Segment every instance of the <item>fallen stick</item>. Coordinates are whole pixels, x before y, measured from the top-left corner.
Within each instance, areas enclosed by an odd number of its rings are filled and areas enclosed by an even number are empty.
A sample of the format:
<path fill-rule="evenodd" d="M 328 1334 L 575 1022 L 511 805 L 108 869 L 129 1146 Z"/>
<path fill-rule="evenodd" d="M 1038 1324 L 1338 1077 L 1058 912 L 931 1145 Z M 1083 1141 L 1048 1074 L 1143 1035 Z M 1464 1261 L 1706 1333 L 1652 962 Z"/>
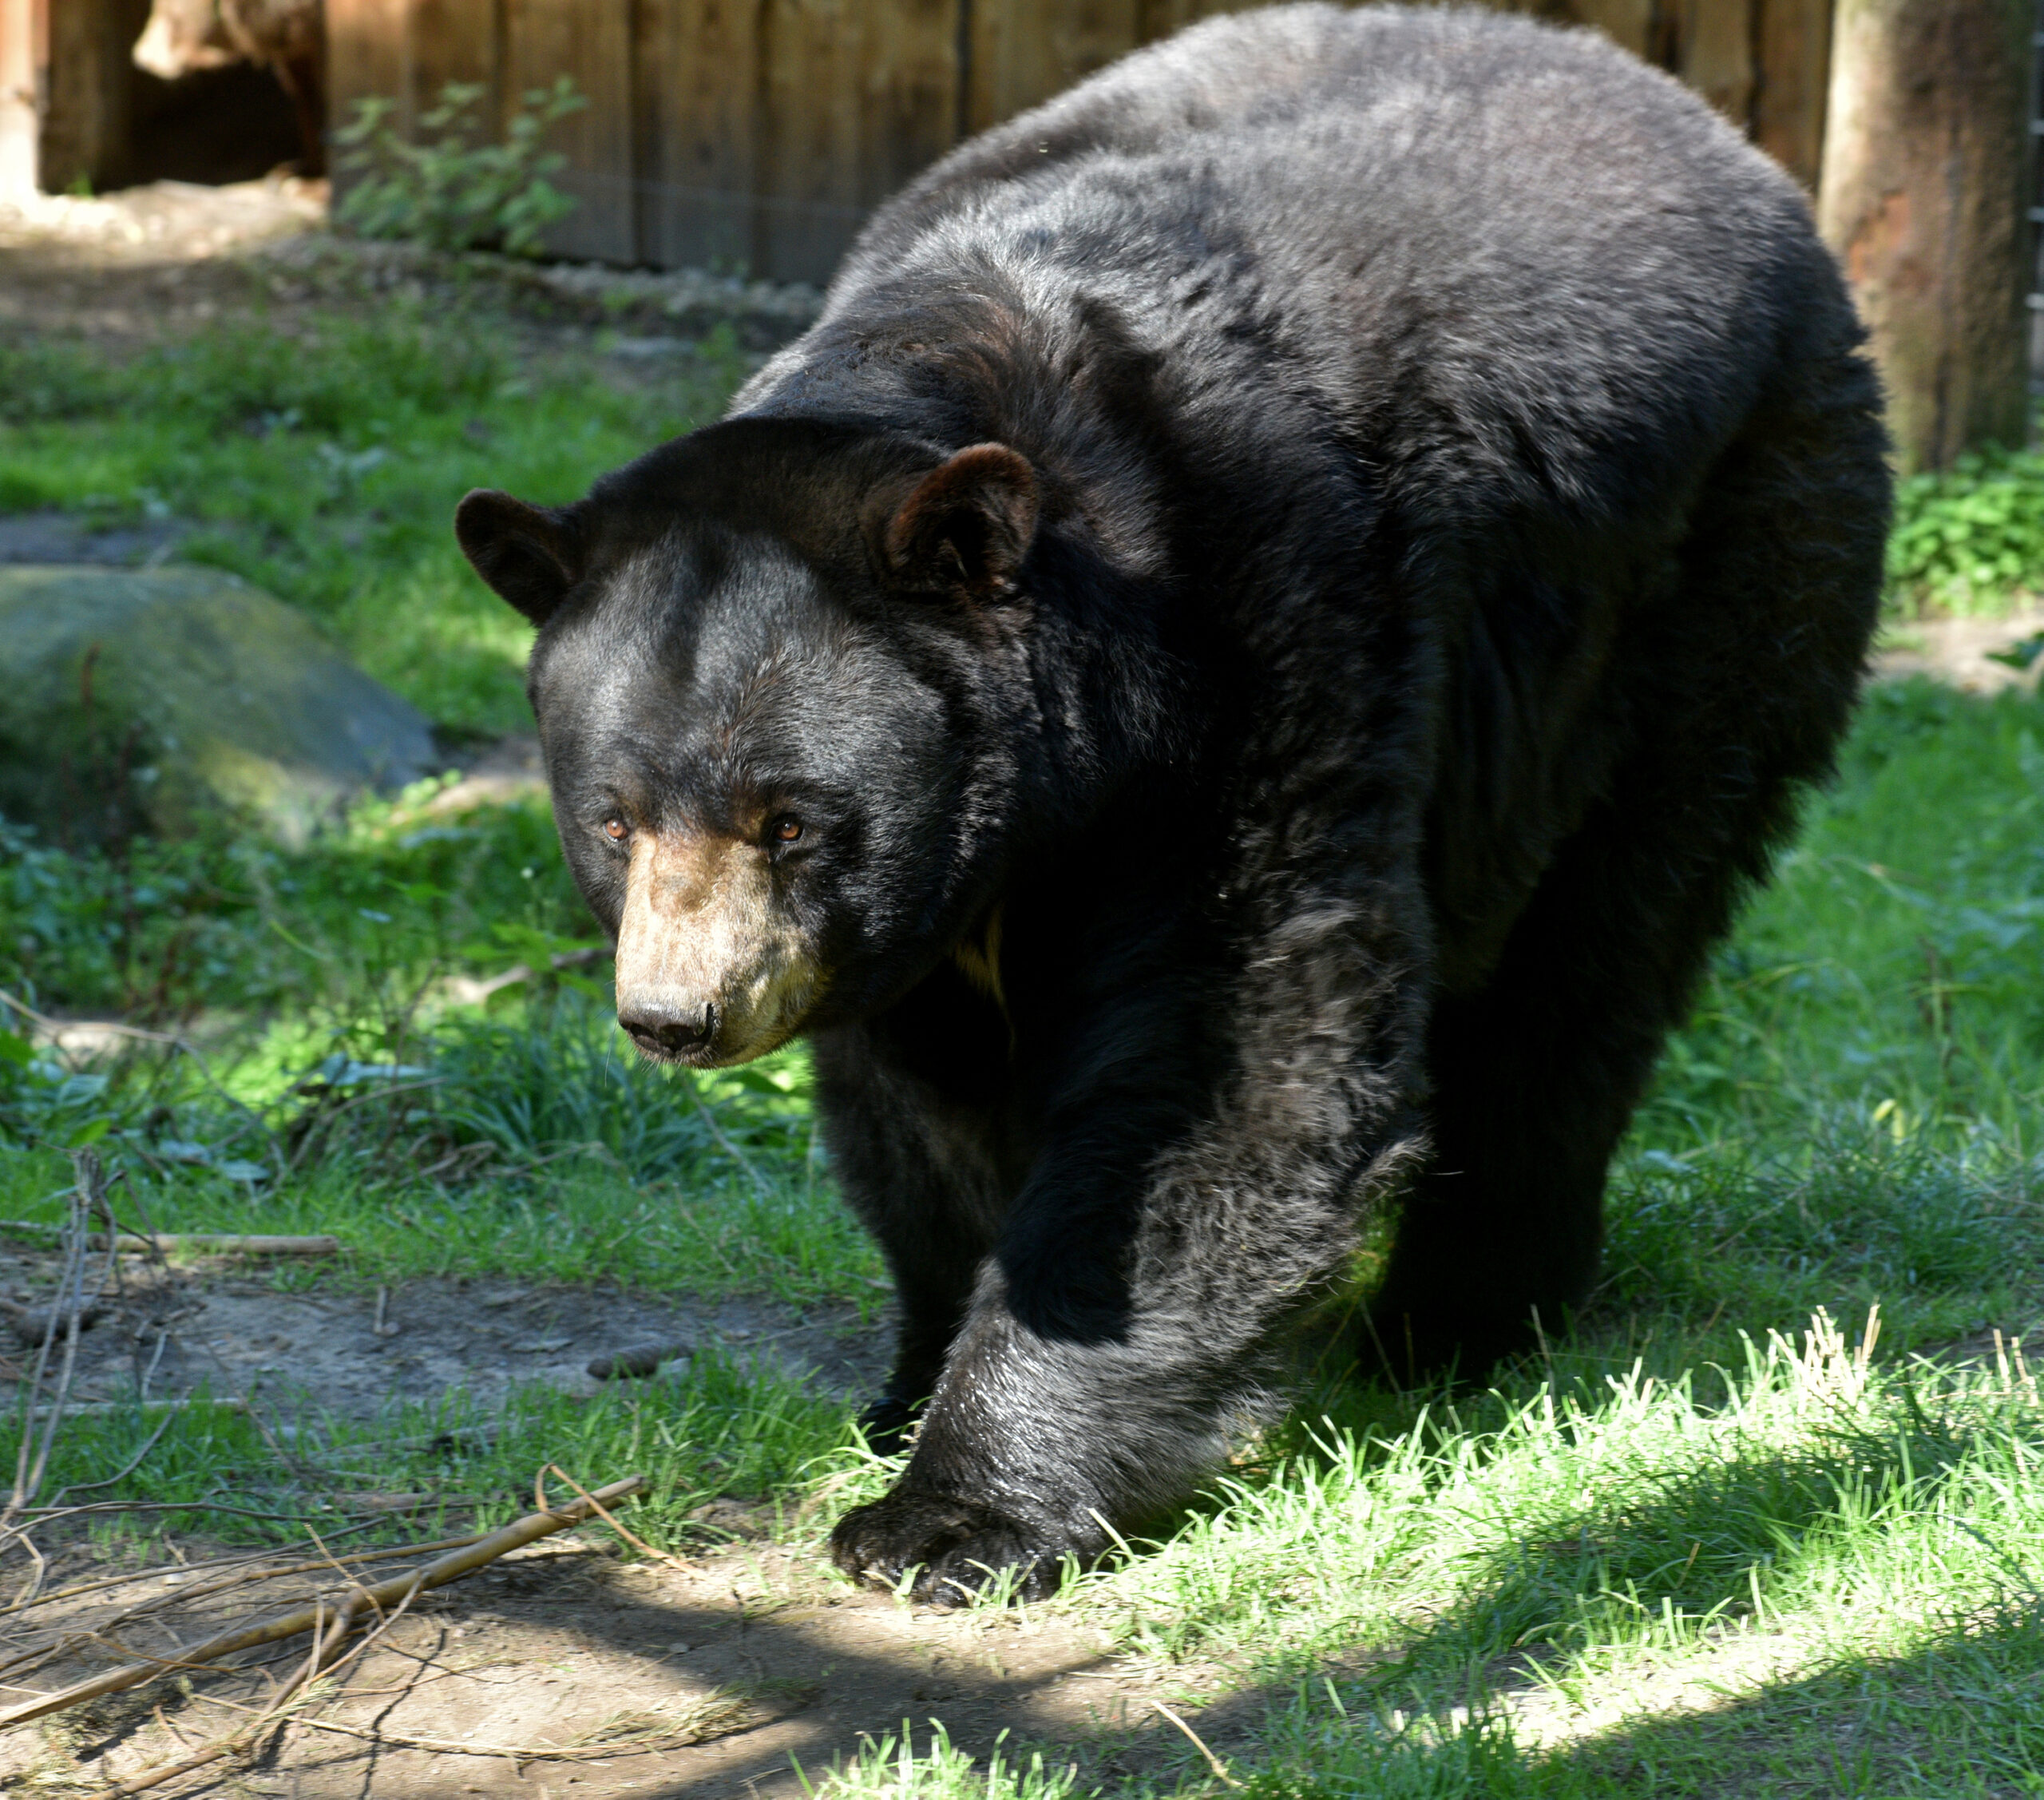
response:
<path fill-rule="evenodd" d="M 263 1551 L 168 1568 L 159 1565 L 59 1589 L 42 1596 L 36 1604 L 42 1606 L 90 1592 L 218 1569 L 236 1571 L 222 1580 L 188 1589 L 181 1587 L 147 1604 L 153 1605 L 211 1596 L 231 1587 L 327 1569 L 334 1560 L 347 1562 L 395 1560 L 404 1556 L 465 1547 L 479 1541 L 485 1534 L 472 1533 L 423 1544 L 343 1552 L 339 1557 L 267 1567 L 259 1566 Z M 10 1665 L 0 1662 L 0 1674 Z"/>
<path fill-rule="evenodd" d="M 296 1716 L 291 1722 L 302 1728 L 332 1732 L 388 1748 L 410 1748 L 440 1754 L 456 1754 L 514 1761 L 593 1762 L 695 1745 L 745 1727 L 758 1716 L 751 1703 L 742 1697 L 713 1693 L 699 1708 L 695 1719 L 678 1719 L 667 1729 L 650 1728 L 645 1735 L 569 1746 L 515 1745 L 416 1736 L 378 1726 L 367 1727 L 335 1720 Z"/>
<path fill-rule="evenodd" d="M 322 1616 L 315 1621 L 313 1647 L 302 1667 L 267 1708 L 248 1724 L 221 1737 L 176 1762 L 144 1770 L 93 1794 L 89 1800 L 123 1800 L 248 1750 L 267 1729 L 291 1722 L 304 1706 L 323 1697 L 313 1685 L 339 1655 L 339 1663 L 358 1659 L 405 1614 L 419 1590 L 414 1586 L 392 1612 L 381 1616 L 380 1623 L 344 1655 L 340 1655 L 340 1645 L 360 1619 L 366 1594 L 358 1586 L 342 1604 L 330 1626 Z M 160 1707 L 156 1716 L 162 1723 Z"/>
<path fill-rule="evenodd" d="M 290 1235 L 253 1234 L 168 1233 L 149 1235 L 122 1231 L 116 1235 L 113 1247 L 117 1251 L 165 1254 L 177 1251 L 258 1255 L 325 1255 L 339 1254 L 343 1247 L 339 1238 L 328 1235 Z M 30 1234 L 52 1237 L 61 1235 L 63 1226 L 21 1220 L 0 1220 L 0 1234 Z M 96 1251 L 108 1248 L 108 1238 L 104 1231 L 90 1234 L 87 1247 Z"/>
<path fill-rule="evenodd" d="M 448 1584 L 524 1545 L 597 1516 L 604 1505 L 641 1493 L 648 1484 L 643 1476 L 631 1476 L 596 1491 L 590 1497 L 528 1516 L 463 1548 L 456 1550 L 417 1570 L 364 1588 L 355 1588 L 342 1602 L 356 1618 L 370 1608 L 379 1612 L 415 1595 Z M 205 1664 L 243 1649 L 271 1643 L 326 1624 L 335 1617 L 334 1604 L 322 1598 L 275 1619 L 223 1633 L 171 1656 L 133 1663 L 0 1712 L 0 1731 L 132 1687 L 163 1674 Z"/>
<path fill-rule="evenodd" d="M 251 1234 L 161 1233 L 149 1236 L 124 1232 L 116 1238 L 113 1247 L 117 1251 L 168 1255 L 176 1251 L 263 1256 L 330 1255 L 341 1252 L 341 1241 L 333 1235 L 277 1235 Z M 94 1233 L 89 1243 L 93 1250 L 108 1247 L 105 1235 Z"/>

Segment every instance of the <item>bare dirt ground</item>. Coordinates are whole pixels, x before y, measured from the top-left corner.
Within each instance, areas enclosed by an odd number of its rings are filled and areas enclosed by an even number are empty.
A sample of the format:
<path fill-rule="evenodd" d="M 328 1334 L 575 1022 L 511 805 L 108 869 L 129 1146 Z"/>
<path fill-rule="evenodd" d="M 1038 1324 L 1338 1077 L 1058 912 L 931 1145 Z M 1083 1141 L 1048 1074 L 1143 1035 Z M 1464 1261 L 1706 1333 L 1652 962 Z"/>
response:
<path fill-rule="evenodd" d="M 337 1799 L 359 1795 L 755 1796 L 790 1800 L 863 1741 L 941 1718 L 953 1743 L 977 1757 L 1036 1746 L 1052 1766 L 1073 1761 L 1090 1776 L 1163 1771 L 1194 1754 L 1153 1705 L 1198 1708 L 1218 1671 L 1115 1658 L 1092 1631 L 1044 1612 L 935 1613 L 850 1588 L 823 1572 L 814 1552 L 739 1540 L 675 1564 L 624 1564 L 596 1549 L 552 1540 L 413 1604 L 330 1695 L 307 1707 L 213 1786 L 175 1790 Z M 203 1680 L 200 1699 L 164 1683 L 17 1731 L 0 1750 L 0 1778 L 15 1791 L 63 1791 L 129 1778 L 244 1723 L 304 1655 L 302 1639 Z M 261 1608 L 251 1590 L 140 1614 L 219 1577 L 200 1568 L 80 1599 L 44 1628 L 94 1633 L 139 1656 L 165 1655 Z M 1203 1736 L 1223 1753 L 1250 1715 L 1242 1702 L 1202 1719 Z M 273 1583 L 277 1604 L 303 1592 L 303 1575 Z M 59 1661 L 36 1671 L 38 1685 L 85 1669 Z"/>
<path fill-rule="evenodd" d="M 1151 1703 L 1198 1708 L 1221 1671 L 1115 1655 L 1096 1630 L 1048 1612 L 946 1614 L 854 1589 L 829 1568 L 818 1542 L 830 1508 L 794 1522 L 730 1500 L 700 1511 L 700 1548 L 667 1561 L 626 1560 L 601 1526 L 541 1542 L 414 1604 L 331 1694 L 264 1733 L 247 1753 L 165 1791 L 328 1797 L 502 1794 L 797 1796 L 810 1778 L 910 1720 L 922 1735 L 938 1717 L 959 1748 L 984 1758 L 1002 1737 L 1102 1774 L 1158 1770 L 1194 1754 Z M 160 1402 L 199 1384 L 251 1409 L 288 1444 L 322 1413 L 372 1420 L 394 1398 L 433 1402 L 464 1390 L 485 1414 L 515 1382 L 593 1394 L 590 1358 L 652 1343 L 679 1350 L 645 1391 L 706 1347 L 772 1362 L 834 1394 L 870 1392 L 882 1373 L 886 1330 L 843 1310 L 488 1282 L 419 1281 L 381 1293 L 279 1291 L 254 1267 L 219 1259 L 179 1270 L 129 1257 L 103 1313 L 81 1334 L 75 1403 L 131 1397 L 143 1376 Z M 298 1552 L 231 1551 L 188 1537 L 143 1567 L 77 1538 L 53 1551 L 47 1601 L 0 1625 L 0 1705 L 16 1703 L 132 1659 L 176 1660 L 180 1648 L 339 1588 L 311 1538 Z M 0 1740 L 0 1790 L 89 1792 L 177 1758 L 253 1719 L 306 1654 L 303 1638 L 22 1727 Z M 30 1307 L 51 1291 L 53 1259 L 32 1250 L 10 1256 L 9 1300 Z M 335 1492 L 334 1524 L 424 1502 L 426 1495 Z M 418 1567 L 426 1556 L 397 1553 L 356 1572 L 376 1578 Z M 1229 1717 L 1202 1716 L 1210 1743 L 1231 1742 Z M 32 1351 L 17 1346 L 0 1377 L 18 1376 Z M 246 1572 L 297 1564 L 291 1574 L 251 1582 Z"/>
<path fill-rule="evenodd" d="M 1996 657 L 2013 651 L 2036 650 L 2033 642 L 2044 634 L 2044 608 L 2033 601 L 2021 609 L 2000 618 L 1947 618 L 1922 620 L 1884 632 L 1873 660 L 1876 679 L 1901 679 L 1914 675 L 1927 675 L 1969 693 L 1986 696 L 2018 686 L 2034 691 L 2044 668 L 2044 656 L 2031 654 L 2026 668 Z"/>
<path fill-rule="evenodd" d="M 77 1405 L 179 1398 L 197 1386 L 279 1413 L 372 1420 L 399 1401 L 432 1402 L 461 1389 L 487 1413 L 514 1387 L 538 1383 L 585 1398 L 604 1385 L 588 1372 L 591 1361 L 651 1346 L 668 1353 L 660 1378 L 679 1373 L 694 1354 L 715 1346 L 741 1362 L 757 1357 L 836 1395 L 854 1396 L 877 1386 L 885 1371 L 885 1328 L 862 1323 L 852 1307 L 795 1310 L 759 1300 L 699 1301 L 677 1294 L 640 1295 L 609 1288 L 530 1287 L 503 1281 L 423 1280 L 370 1292 L 286 1290 L 225 1258 L 184 1267 L 153 1267 L 139 1256 L 122 1258 L 121 1293 L 80 1336 L 72 1398 Z M 23 1309 L 43 1306 L 57 1283 L 55 1257 L 18 1251 L 8 1257 L 6 1298 Z M 28 1355 L 0 1359 L 0 1406 Z"/>
<path fill-rule="evenodd" d="M 325 183 L 276 177 L 216 188 L 167 181 L 90 200 L 46 196 L 26 208 L 0 205 L 0 323 L 62 328 L 115 347 L 170 335 L 252 308 L 287 328 L 295 310 L 310 304 L 374 303 L 393 295 L 422 300 L 458 288 L 505 302 L 505 323 L 535 347 L 560 340 L 584 344 L 600 328 L 608 354 L 624 366 L 675 352 L 715 326 L 729 326 L 743 349 L 767 351 L 796 335 L 814 318 L 822 299 L 814 289 L 689 272 L 624 272 L 594 265 L 548 265 L 492 256 L 442 256 L 404 244 L 349 242 L 324 231 Z"/>
<path fill-rule="evenodd" d="M 329 1695 L 264 1733 L 247 1753 L 165 1791 L 295 1796 L 676 1795 L 787 1797 L 872 1737 L 940 1717 L 958 1747 L 984 1757 L 1002 1735 L 1103 1774 L 1155 1770 L 1193 1754 L 1151 1703 L 1198 1706 L 1219 1671 L 1115 1656 L 1097 1631 L 1043 1612 L 948 1615 L 852 1588 L 828 1568 L 817 1540 L 827 1516 L 791 1522 L 728 1500 L 702 1509 L 698 1551 L 663 1561 L 624 1560 L 600 1526 L 537 1544 L 413 1604 Z M 843 1311 L 483 1282 L 421 1281 L 382 1294 L 280 1291 L 244 1264 L 172 1269 L 125 1258 L 117 1296 L 81 1337 L 74 1398 L 83 1405 L 130 1394 L 144 1370 L 159 1399 L 205 1382 L 290 1438 L 319 1412 L 372 1418 L 393 1397 L 432 1401 L 461 1388 L 488 1406 L 517 1381 L 591 1394 L 590 1357 L 645 1343 L 702 1349 L 771 1361 L 834 1394 L 867 1392 L 880 1377 L 885 1331 Z M 129 1660 L 159 1658 L 340 1587 L 310 1536 L 298 1552 L 228 1550 L 191 1538 L 173 1544 L 176 1563 L 129 1568 L 79 1539 L 54 1552 L 46 1601 L 0 1628 L 0 1704 L 14 1704 Z M 178 1758 L 255 1717 L 306 1654 L 303 1638 L 22 1727 L 0 1741 L 0 1789 L 26 1794 L 90 1792 Z M 10 1299 L 30 1306 L 50 1291 L 51 1258 L 33 1251 L 13 1258 Z M 335 1524 L 426 1497 L 337 1493 Z M 426 1555 L 394 1552 L 355 1572 L 371 1580 L 418 1567 Z M 1227 1743 L 1226 1721 L 1205 1721 L 1209 1739 Z M 30 1352 L 18 1348 L 0 1375 L 18 1374 Z"/>
<path fill-rule="evenodd" d="M 941 1718 L 957 1746 L 985 1756 L 1002 1732 L 1099 1770 L 1149 1770 L 1190 1751 L 1150 1703 L 1194 1704 L 1217 1673 L 1115 1658 L 1093 1630 L 1037 1614 L 941 1614 L 850 1588 L 822 1560 L 819 1518 L 790 1524 L 757 1506 L 721 1501 L 701 1512 L 701 1549 L 679 1560 L 624 1561 L 603 1527 L 537 1544 L 411 1605 L 337 1689 L 180 1794 L 289 1794 L 307 1799 L 484 1794 L 796 1796 L 802 1782 L 903 1721 Z M 430 1402 L 460 1388 L 487 1404 L 517 1380 L 592 1394 L 587 1359 L 642 1343 L 706 1348 L 771 1361 L 834 1394 L 866 1391 L 879 1378 L 885 1331 L 837 1310 L 794 1314 L 766 1303 L 426 1279 L 382 1294 L 285 1292 L 224 1262 L 174 1271 L 129 1257 L 117 1298 L 81 1338 L 77 1402 L 129 1394 L 144 1368 L 158 1398 L 204 1381 L 287 1434 L 313 1410 L 370 1417 L 393 1396 Z M 340 1587 L 314 1549 L 230 1552 L 186 1537 L 168 1562 L 132 1569 L 78 1540 L 55 1552 L 47 1601 L 0 1628 L 0 1704 L 14 1704 L 132 1659 L 178 1658 L 178 1649 Z M 0 1741 L 0 1790 L 70 1794 L 132 1778 L 248 1722 L 305 1655 L 302 1639 L 21 1727 Z M 48 1294 L 41 1253 L 14 1263 L 16 1304 Z M 418 1497 L 337 1493 L 335 1521 Z M 357 1572 L 377 1577 L 418 1567 L 424 1555 L 393 1555 Z M 295 1573 L 248 1582 L 245 1572 L 283 1565 Z"/>

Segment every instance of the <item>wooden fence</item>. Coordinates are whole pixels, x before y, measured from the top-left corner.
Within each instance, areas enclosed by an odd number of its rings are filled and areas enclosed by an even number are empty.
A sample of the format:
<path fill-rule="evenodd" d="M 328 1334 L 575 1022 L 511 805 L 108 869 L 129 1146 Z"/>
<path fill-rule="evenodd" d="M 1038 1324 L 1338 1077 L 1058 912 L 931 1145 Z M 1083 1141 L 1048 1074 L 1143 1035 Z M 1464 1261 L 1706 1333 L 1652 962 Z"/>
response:
<path fill-rule="evenodd" d="M 742 269 L 784 280 L 823 280 L 869 208 L 961 137 L 1030 106 L 1136 46 L 1230 5 L 1207 0 L 327 0 L 335 120 L 367 95 L 393 97 L 407 126 L 452 80 L 482 84 L 489 113 L 505 117 L 523 91 L 569 74 L 592 105 L 557 125 L 549 141 L 570 159 L 557 183 L 580 204 L 551 240 L 561 255 L 619 263 Z M 1829 56 L 1830 0 L 1552 0 L 1515 9 L 1596 26 L 1692 85 L 1812 188 L 1819 172 Z"/>

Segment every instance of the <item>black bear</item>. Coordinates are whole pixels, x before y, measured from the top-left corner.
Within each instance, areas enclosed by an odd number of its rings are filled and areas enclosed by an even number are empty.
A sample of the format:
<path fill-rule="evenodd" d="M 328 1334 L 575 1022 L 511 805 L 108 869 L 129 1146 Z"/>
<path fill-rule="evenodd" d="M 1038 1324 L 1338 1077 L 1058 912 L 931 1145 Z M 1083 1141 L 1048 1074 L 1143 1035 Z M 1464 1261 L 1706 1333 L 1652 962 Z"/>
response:
<path fill-rule="evenodd" d="M 1694 97 L 1598 37 L 1487 14 L 1297 6 L 1207 22 L 962 147 L 877 212 L 848 256 L 816 327 L 751 379 L 723 422 L 653 450 L 564 509 L 469 494 L 457 531 L 476 569 L 541 628 L 529 678 L 566 855 L 616 944 L 619 1021 L 650 1057 L 698 1068 L 738 1062 L 807 1033 L 836 1176 L 889 1258 L 901 1308 L 897 1364 L 869 1425 L 913 1449 L 893 1491 L 838 1523 L 833 1553 L 854 1576 L 955 1599 L 1004 1569 L 1032 1592 L 1191 1484 L 1281 1390 L 1289 1338 L 1347 1277 L 1360 1220 L 1398 1206 L 1394 1255 L 1369 1318 L 1394 1369 L 1483 1366 L 1580 1301 L 1596 1263 L 1606 1161 L 1742 888 L 1761 877 L 1848 721 L 1876 608 L 1889 495 L 1877 391 L 1844 288 L 1792 183 Z"/>

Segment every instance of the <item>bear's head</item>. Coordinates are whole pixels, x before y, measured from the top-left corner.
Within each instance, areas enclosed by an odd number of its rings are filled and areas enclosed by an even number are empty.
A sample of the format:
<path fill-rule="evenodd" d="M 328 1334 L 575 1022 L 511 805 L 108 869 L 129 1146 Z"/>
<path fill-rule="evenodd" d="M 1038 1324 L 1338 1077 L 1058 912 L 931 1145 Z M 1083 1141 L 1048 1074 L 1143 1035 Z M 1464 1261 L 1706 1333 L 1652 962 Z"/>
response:
<path fill-rule="evenodd" d="M 563 509 L 536 508 L 490 490 L 469 493 L 456 514 L 460 545 L 483 580 L 540 628 L 528 677 L 564 847 L 583 894 L 616 938 L 619 1023 L 649 1057 L 702 1068 L 764 1055 L 802 1029 L 859 1017 L 905 990 L 973 923 L 1011 831 L 1017 722 L 1032 710 L 1020 576 L 1036 535 L 1039 482 L 1027 458 L 997 443 L 945 451 L 898 434 L 806 419 L 732 420 L 661 447 Z"/>

